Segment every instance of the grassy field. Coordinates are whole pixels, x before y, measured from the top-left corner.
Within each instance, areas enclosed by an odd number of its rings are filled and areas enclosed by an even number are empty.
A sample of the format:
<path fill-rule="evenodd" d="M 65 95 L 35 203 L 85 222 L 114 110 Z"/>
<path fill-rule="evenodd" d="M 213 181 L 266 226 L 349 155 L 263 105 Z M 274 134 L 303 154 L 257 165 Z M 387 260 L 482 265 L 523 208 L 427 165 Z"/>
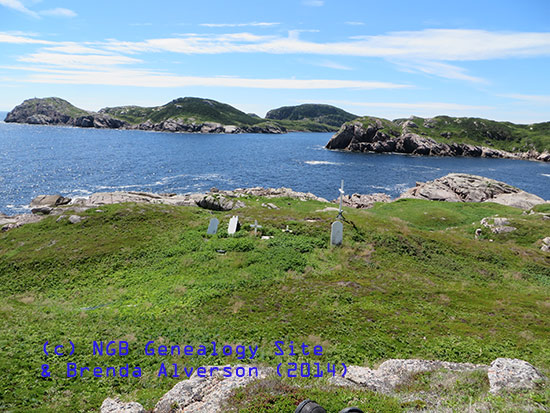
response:
<path fill-rule="evenodd" d="M 329 231 L 335 212 L 319 212 L 327 204 L 286 199 L 269 199 L 281 209 L 273 210 L 260 206 L 266 199 L 246 198 L 247 207 L 236 212 L 211 212 L 197 208 L 126 204 L 108 206 L 80 214 L 87 218 L 77 225 L 51 218 L 0 234 L 0 371 L 0 411 L 96 411 L 105 398 L 120 395 L 123 399 L 137 401 L 150 409 L 179 379 L 156 376 L 160 363 L 196 366 L 243 363 L 234 357 L 144 356 L 144 343 L 153 339 L 157 345 L 239 344 L 260 346 L 254 364 L 274 365 L 283 360 L 341 363 L 371 366 L 390 358 L 423 358 L 462 362 L 489 363 L 497 357 L 523 358 L 548 373 L 550 366 L 550 256 L 540 250 L 540 239 L 550 235 L 550 223 L 539 214 L 522 215 L 520 210 L 493 204 L 463 204 L 408 200 L 376 205 L 372 210 L 346 210 L 344 246 L 329 248 Z M 550 389 L 499 396 L 487 395 L 487 383 L 478 376 L 458 376 L 452 383 L 439 381 L 437 374 L 417 376 L 396 395 L 384 396 L 366 391 L 337 389 L 320 380 L 270 380 L 235 392 L 227 411 L 290 412 L 302 398 L 314 398 L 334 412 L 352 402 L 369 411 L 399 411 L 436 405 L 435 401 L 421 395 L 429 387 L 441 405 L 462 410 L 473 402 L 483 403 L 496 411 L 517 411 L 519 405 L 550 410 Z M 102 377 L 66 378 L 64 365 L 70 361 L 80 366 L 141 366 L 141 378 Z M 272 350 L 275 340 L 323 346 L 323 357 L 277 357 Z M 480 241 L 473 240 L 481 218 L 496 215 L 509 218 L 518 231 L 496 236 L 485 229 Z M 92 340 L 126 340 L 131 344 L 128 356 L 92 356 Z M 75 355 L 58 358 L 44 355 L 42 348 L 45 341 L 67 345 L 69 339 L 77 345 Z M 231 239 L 225 232 L 229 218 L 237 212 L 244 227 Z M 212 215 L 221 220 L 219 235 L 206 237 L 206 229 Z M 274 237 L 263 241 L 247 227 L 257 219 L 262 226 L 262 234 Z M 51 378 L 41 378 L 41 364 L 49 363 Z M 280 231 L 288 225 L 292 233 Z"/>

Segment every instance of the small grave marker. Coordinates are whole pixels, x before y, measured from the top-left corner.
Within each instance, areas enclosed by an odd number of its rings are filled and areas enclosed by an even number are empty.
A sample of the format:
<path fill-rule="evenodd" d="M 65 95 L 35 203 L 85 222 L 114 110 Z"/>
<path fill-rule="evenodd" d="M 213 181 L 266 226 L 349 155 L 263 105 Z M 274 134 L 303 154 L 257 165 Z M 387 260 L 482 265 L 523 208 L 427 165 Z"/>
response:
<path fill-rule="evenodd" d="M 230 235 L 234 235 L 236 233 L 238 226 L 238 216 L 232 216 L 229 222 L 228 231 L 229 236 Z"/>
<path fill-rule="evenodd" d="M 343 239 L 343 226 L 342 222 L 338 221 L 336 221 L 332 223 L 331 228 L 331 245 L 337 246 L 338 245 L 342 245 Z"/>
<path fill-rule="evenodd" d="M 219 221 L 217 218 L 212 218 L 210 221 L 209 226 L 207 232 L 208 235 L 212 235 L 216 234 L 218 229 Z"/>
<path fill-rule="evenodd" d="M 292 233 L 293 231 L 289 229 L 289 227 L 290 226 L 286 225 L 286 228 L 282 230 L 283 232 Z"/>
<path fill-rule="evenodd" d="M 254 234 L 256 237 L 257 233 L 257 229 L 259 228 L 263 228 L 262 227 L 260 224 L 259 226 L 256 219 L 254 223 L 255 224 L 250 224 L 250 227 L 254 228 Z"/>

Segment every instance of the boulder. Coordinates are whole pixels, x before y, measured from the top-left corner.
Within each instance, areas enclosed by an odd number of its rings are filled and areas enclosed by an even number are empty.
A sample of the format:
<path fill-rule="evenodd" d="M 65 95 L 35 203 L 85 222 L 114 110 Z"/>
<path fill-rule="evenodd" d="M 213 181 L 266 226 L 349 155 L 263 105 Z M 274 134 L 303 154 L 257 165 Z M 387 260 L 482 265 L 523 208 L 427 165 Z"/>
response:
<path fill-rule="evenodd" d="M 68 204 L 71 200 L 70 198 L 66 198 L 60 195 L 39 195 L 32 200 L 29 207 L 36 207 L 34 208 L 45 207 L 54 207 Z"/>
<path fill-rule="evenodd" d="M 31 209 L 32 214 L 40 214 L 47 215 L 51 213 L 52 212 L 52 208 L 51 207 L 43 206 L 42 207 L 38 207 L 34 208 Z"/>
<path fill-rule="evenodd" d="M 70 215 L 68 219 L 68 221 L 72 224 L 76 224 L 81 222 L 85 219 L 83 217 L 76 215 Z"/>
<path fill-rule="evenodd" d="M 436 180 L 423 183 L 417 183 L 415 187 L 409 189 L 402 194 L 399 199 L 410 198 L 456 202 L 492 202 L 524 209 L 529 209 L 536 205 L 546 203 L 544 199 L 502 182 L 480 176 L 458 173 L 452 173 Z"/>
<path fill-rule="evenodd" d="M 491 393 L 497 393 L 503 390 L 513 390 L 532 389 L 537 387 L 537 385 L 547 379 L 536 368 L 529 363 L 523 360 L 506 358 L 498 358 L 492 362 L 488 370 L 488 375 Z"/>
<path fill-rule="evenodd" d="M 211 366 L 205 367 L 207 373 L 205 377 L 199 377 L 196 372 L 188 380 L 184 380 L 178 383 L 168 392 L 161 398 L 154 408 L 153 413 L 170 413 L 176 411 L 184 411 L 187 413 L 193 413 L 216 412 L 222 411 L 222 405 L 234 389 L 244 386 L 257 379 L 261 379 L 265 378 L 274 371 L 272 368 L 262 368 L 258 367 L 258 377 L 246 375 L 242 377 L 234 375 L 230 377 L 224 377 L 223 372 L 224 366 L 218 366 L 212 373 Z M 243 367 L 247 373 L 250 366 L 233 366 L 234 370 L 239 367 Z"/>
<path fill-rule="evenodd" d="M 126 403 L 122 402 L 117 398 L 114 399 L 110 398 L 106 398 L 103 402 L 100 409 L 100 413 L 146 413 L 146 411 L 141 404 L 134 402 L 130 402 Z"/>
<path fill-rule="evenodd" d="M 197 202 L 197 205 L 202 208 L 217 211 L 228 211 L 234 209 L 241 208 L 247 206 L 241 201 L 227 198 L 223 196 L 219 195 L 205 195 L 201 200 Z"/>

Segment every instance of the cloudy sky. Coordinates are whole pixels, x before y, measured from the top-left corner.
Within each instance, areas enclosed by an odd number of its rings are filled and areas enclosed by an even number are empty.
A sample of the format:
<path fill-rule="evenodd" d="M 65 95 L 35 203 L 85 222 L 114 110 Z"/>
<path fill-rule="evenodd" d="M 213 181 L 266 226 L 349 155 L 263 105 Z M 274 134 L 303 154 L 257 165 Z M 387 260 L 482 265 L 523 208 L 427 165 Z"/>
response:
<path fill-rule="evenodd" d="M 446 114 L 458 116 L 477 116 L 525 123 L 550 120 L 550 1 L 546 0 L 465 0 L 450 2 L 435 1 L 305 0 L 168 1 L 120 0 L 114 1 L 0 0 L 0 110 L 8 110 L 26 98 L 59 96 L 82 108 L 96 110 L 102 107 L 132 104 L 151 106 L 163 104 L 177 97 L 188 96 L 208 97 L 263 116 L 271 108 L 308 102 L 334 104 L 360 116 L 366 114 L 389 118 Z"/>

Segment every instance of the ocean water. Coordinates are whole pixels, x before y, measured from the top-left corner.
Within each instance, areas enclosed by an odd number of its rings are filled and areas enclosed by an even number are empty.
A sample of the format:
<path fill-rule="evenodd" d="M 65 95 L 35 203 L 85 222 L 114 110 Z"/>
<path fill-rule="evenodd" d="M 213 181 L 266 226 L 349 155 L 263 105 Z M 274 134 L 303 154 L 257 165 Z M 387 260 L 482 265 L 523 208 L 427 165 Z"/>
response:
<path fill-rule="evenodd" d="M 328 199 L 336 199 L 341 179 L 345 180 L 345 193 L 368 193 L 381 192 L 396 196 L 419 181 L 432 180 L 452 172 L 471 173 L 503 181 L 550 200 L 550 164 L 546 163 L 500 159 L 423 157 L 403 155 L 349 153 L 330 151 L 323 148 L 332 135 L 327 133 L 292 133 L 281 135 L 247 134 L 237 135 L 214 135 L 184 134 L 24 125 L 0 123 L 0 211 L 9 214 L 25 211 L 31 199 L 40 194 L 60 194 L 71 197 L 85 196 L 94 192 L 124 190 L 185 193 L 205 191 L 214 186 L 223 189 L 258 186 L 271 187 L 289 187 L 299 191 L 307 191 Z"/>

